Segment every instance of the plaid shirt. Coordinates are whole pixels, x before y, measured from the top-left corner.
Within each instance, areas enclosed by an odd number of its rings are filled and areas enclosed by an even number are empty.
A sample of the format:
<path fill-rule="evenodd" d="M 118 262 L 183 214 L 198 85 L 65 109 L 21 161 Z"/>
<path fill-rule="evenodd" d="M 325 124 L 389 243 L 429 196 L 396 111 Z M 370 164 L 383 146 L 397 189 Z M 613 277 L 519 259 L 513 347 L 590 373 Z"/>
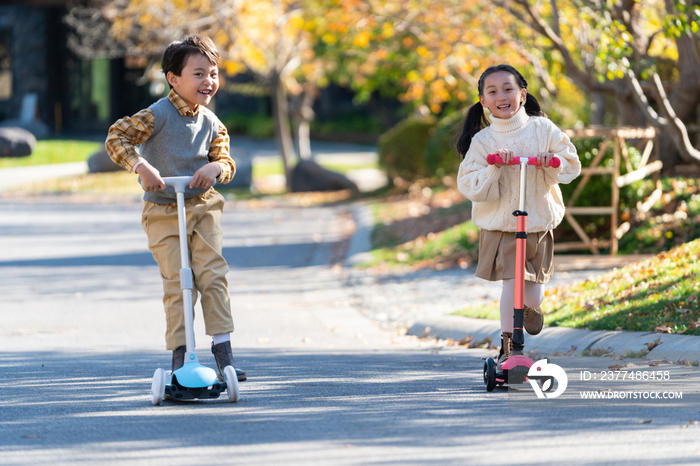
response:
<path fill-rule="evenodd" d="M 134 166 L 143 160 L 134 147 L 148 140 L 152 134 L 154 126 L 154 113 L 148 108 L 140 111 L 131 117 L 126 117 L 119 120 L 110 127 L 105 146 L 112 160 L 130 172 L 134 172 Z M 235 173 L 235 163 L 231 157 L 229 147 L 230 139 L 226 129 L 221 123 L 216 136 L 211 142 L 208 153 L 209 161 L 217 163 L 221 168 L 221 172 L 217 179 L 218 183 L 226 183 L 230 181 Z M 182 116 L 196 116 L 199 111 L 199 105 L 191 111 L 186 103 L 175 91 L 171 89 L 168 98 Z"/>

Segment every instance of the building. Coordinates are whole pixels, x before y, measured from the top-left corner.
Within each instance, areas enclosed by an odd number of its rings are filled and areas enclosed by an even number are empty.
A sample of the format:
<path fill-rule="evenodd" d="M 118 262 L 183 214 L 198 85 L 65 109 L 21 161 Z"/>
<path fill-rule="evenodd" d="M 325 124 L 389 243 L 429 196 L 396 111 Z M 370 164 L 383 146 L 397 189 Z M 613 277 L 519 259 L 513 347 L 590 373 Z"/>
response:
<path fill-rule="evenodd" d="M 63 20 L 67 12 L 68 0 L 3 0 L 0 4 L 0 120 L 18 119 L 24 109 L 26 115 L 28 101 L 35 115 L 55 134 L 104 132 L 117 118 L 132 114 L 155 101 L 148 93 L 148 87 L 137 84 L 145 70 L 146 61 L 133 58 L 103 58 L 81 59 L 68 48 L 67 44 L 70 31 Z"/>

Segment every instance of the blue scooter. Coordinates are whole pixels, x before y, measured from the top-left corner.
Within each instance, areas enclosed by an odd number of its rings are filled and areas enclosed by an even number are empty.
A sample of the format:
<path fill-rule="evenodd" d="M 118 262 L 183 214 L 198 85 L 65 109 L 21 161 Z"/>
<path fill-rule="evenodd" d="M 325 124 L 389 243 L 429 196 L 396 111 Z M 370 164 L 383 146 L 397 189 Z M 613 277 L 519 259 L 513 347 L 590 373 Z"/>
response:
<path fill-rule="evenodd" d="M 167 397 L 176 400 L 209 399 L 218 398 L 222 392 L 226 391 L 230 402 L 234 403 L 238 401 L 240 397 L 238 379 L 234 369 L 231 365 L 224 368 L 224 381 L 219 383 L 216 371 L 200 364 L 195 349 L 195 341 L 193 325 L 193 304 L 192 299 L 193 277 L 189 262 L 187 238 L 184 192 L 186 187 L 190 184 L 192 177 L 188 176 L 162 178 L 166 185 L 174 188 L 177 196 L 178 224 L 181 260 L 180 283 L 183 296 L 183 306 L 186 337 L 186 349 L 184 366 L 170 374 L 160 367 L 155 371 L 152 384 L 152 405 L 159 405 Z"/>

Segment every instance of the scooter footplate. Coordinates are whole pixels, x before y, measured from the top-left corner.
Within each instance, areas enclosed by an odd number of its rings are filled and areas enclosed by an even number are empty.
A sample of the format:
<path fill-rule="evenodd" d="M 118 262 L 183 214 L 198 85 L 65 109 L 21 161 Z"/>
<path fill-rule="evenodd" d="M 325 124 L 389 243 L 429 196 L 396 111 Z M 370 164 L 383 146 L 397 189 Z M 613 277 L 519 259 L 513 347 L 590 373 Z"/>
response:
<path fill-rule="evenodd" d="M 507 384 L 521 384 L 527 381 L 527 375 L 530 368 L 534 363 L 530 358 L 522 355 L 513 355 L 503 364 L 503 378 Z"/>
<path fill-rule="evenodd" d="M 205 399 L 214 399 L 219 397 L 221 393 L 226 390 L 226 383 L 217 383 L 212 386 L 204 388 L 188 388 L 173 384 L 169 385 L 166 385 L 165 394 L 174 400 L 180 401 L 182 400 Z"/>

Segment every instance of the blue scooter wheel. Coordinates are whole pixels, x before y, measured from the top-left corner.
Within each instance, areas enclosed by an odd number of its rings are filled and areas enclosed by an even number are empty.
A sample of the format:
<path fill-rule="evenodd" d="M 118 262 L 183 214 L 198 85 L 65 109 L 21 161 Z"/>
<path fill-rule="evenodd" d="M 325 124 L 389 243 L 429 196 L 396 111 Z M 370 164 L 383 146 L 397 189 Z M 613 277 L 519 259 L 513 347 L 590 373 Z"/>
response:
<path fill-rule="evenodd" d="M 166 382 L 166 375 L 165 371 L 161 368 L 157 368 L 154 373 L 152 384 L 152 405 L 160 405 L 163 400 L 165 396 Z"/>
<path fill-rule="evenodd" d="M 228 397 L 230 402 L 234 403 L 238 401 L 240 397 L 240 394 L 238 380 L 235 370 L 231 365 L 224 367 L 224 380 L 226 384 L 226 389 Z"/>

